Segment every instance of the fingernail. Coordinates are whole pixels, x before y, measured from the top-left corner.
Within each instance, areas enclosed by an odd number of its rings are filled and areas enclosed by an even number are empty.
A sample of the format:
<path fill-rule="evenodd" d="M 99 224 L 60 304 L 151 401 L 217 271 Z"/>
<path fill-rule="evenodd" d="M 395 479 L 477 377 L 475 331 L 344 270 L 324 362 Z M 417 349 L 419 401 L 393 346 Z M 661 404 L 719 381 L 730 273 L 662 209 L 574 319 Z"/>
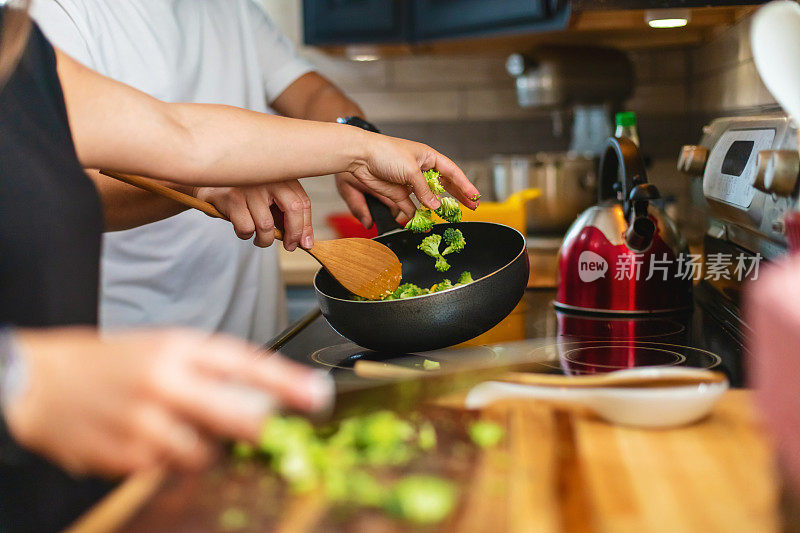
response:
<path fill-rule="evenodd" d="M 431 203 L 431 205 L 433 209 L 437 209 L 441 206 L 441 202 L 437 199 L 434 199 Z"/>
<path fill-rule="evenodd" d="M 298 246 L 297 243 L 291 243 L 287 245 L 286 246 L 287 251 L 291 251 L 289 252 L 296 250 L 297 246 Z"/>
<path fill-rule="evenodd" d="M 263 418 L 275 409 L 278 403 L 274 396 L 252 386 L 239 383 L 231 383 L 226 386 L 226 395 L 225 400 L 230 402 L 231 405 L 236 405 L 237 409 L 251 417 L 257 419 Z"/>
<path fill-rule="evenodd" d="M 311 409 L 315 411 L 328 409 L 332 407 L 335 394 L 335 385 L 332 377 L 327 370 L 318 369 L 311 372 L 308 381 L 308 389 L 311 402 Z"/>
<path fill-rule="evenodd" d="M 360 219 L 361 224 L 364 228 L 368 229 L 372 226 L 372 222 L 370 218 L 366 216 L 365 216 Z"/>
<path fill-rule="evenodd" d="M 309 249 L 313 247 L 313 238 L 309 235 L 302 238 L 302 244 L 305 249 Z"/>

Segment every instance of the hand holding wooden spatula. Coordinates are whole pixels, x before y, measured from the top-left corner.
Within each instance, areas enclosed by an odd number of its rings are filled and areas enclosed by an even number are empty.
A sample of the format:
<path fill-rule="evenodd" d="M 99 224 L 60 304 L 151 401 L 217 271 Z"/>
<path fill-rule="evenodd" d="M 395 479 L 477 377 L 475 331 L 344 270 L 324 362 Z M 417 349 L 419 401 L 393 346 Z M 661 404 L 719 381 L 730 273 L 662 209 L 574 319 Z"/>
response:
<path fill-rule="evenodd" d="M 401 264 L 395 253 L 385 245 L 366 238 L 345 238 L 325 241 L 316 241 L 311 249 L 305 250 L 313 257 L 346 289 L 359 296 L 370 299 L 377 299 L 397 289 L 402 277 Z M 201 211 L 212 217 L 228 220 L 226 216 L 209 203 L 162 185 L 153 180 L 138 176 L 102 170 L 102 174 Z M 283 241 L 283 232 L 275 228 L 275 238 Z"/>

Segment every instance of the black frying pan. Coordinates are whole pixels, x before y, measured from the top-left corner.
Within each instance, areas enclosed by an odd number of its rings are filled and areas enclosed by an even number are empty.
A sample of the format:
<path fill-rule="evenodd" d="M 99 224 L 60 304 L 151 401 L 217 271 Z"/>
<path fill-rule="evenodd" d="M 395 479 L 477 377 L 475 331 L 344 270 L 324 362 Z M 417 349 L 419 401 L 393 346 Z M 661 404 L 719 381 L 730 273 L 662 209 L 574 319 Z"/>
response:
<path fill-rule="evenodd" d="M 522 298 L 529 276 L 529 263 L 524 236 L 515 229 L 498 224 L 479 222 L 464 222 L 453 224 L 437 224 L 432 231 L 440 234 L 448 227 L 460 228 L 468 244 L 462 252 L 445 256 L 452 267 L 445 274 L 434 270 L 434 260 L 416 248 L 424 236 L 398 228 L 387 208 L 371 197 L 368 202 L 380 235 L 374 239 L 393 250 L 402 262 L 403 282 L 411 282 L 423 287 L 429 287 L 447 277 L 454 283 L 463 271 L 471 271 L 475 283 L 440 292 L 409 299 L 382 301 L 353 301 L 350 294 L 323 268 L 315 276 L 314 285 L 322 313 L 337 332 L 360 346 L 374 350 L 401 353 L 428 351 L 458 344 L 486 332 L 506 317 Z"/>

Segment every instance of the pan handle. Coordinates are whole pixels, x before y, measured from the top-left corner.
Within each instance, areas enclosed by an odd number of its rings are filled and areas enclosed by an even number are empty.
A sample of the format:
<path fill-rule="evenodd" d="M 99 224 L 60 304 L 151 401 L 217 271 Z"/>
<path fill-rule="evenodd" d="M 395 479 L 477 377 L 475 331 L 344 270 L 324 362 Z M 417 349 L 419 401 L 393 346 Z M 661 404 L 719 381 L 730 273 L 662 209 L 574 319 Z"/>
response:
<path fill-rule="evenodd" d="M 365 197 L 369 211 L 372 217 L 379 235 L 398 229 L 402 228 L 392 215 L 390 210 L 386 205 L 371 194 L 365 192 Z"/>
<path fill-rule="evenodd" d="M 401 228 L 392 215 L 390 209 L 384 204 L 372 195 L 368 193 L 364 193 L 368 209 L 373 220 L 379 235 Z M 376 126 L 357 116 L 337 119 L 337 122 L 357 127 L 375 133 L 381 133 Z"/>

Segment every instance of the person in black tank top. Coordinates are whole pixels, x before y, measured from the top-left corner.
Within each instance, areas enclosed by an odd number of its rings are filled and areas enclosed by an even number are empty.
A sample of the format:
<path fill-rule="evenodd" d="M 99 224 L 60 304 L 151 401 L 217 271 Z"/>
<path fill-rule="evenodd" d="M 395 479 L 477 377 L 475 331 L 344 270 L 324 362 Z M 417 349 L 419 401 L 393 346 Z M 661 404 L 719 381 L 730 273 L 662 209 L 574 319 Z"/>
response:
<path fill-rule="evenodd" d="M 100 242 L 103 225 L 101 205 L 95 189 L 78 162 L 70 133 L 64 101 L 56 72 L 54 51 L 34 26 L 21 61 L 0 92 L 0 322 L 25 327 L 46 327 L 70 325 L 96 325 L 97 317 Z M 19 447 L 5 434 L 0 447 L 0 530 L 54 531 L 63 528 L 110 487 L 109 483 L 93 480 L 77 481 L 45 461 Z"/>
<path fill-rule="evenodd" d="M 323 409 L 332 395 L 331 383 L 309 370 L 276 357 L 253 359 L 252 347 L 229 340 L 171 331 L 109 336 L 101 342 L 91 330 L 74 333 L 74 326 L 95 327 L 97 319 L 99 252 L 104 219 L 98 194 L 81 167 L 102 168 L 174 180 L 185 185 L 251 186 L 295 177 L 316 176 L 351 171 L 368 190 L 392 198 L 407 214 L 414 215 L 407 187 L 412 184 L 426 207 L 439 206 L 421 175 L 421 167 L 441 169 L 450 192 L 470 207 L 477 207 L 478 192 L 453 163 L 425 145 L 379 136 L 347 125 L 312 123 L 216 106 L 162 103 L 87 70 L 53 49 L 34 25 L 21 60 L 0 90 L 0 326 L 11 326 L 16 349 L 10 351 L 8 330 L 0 331 L 0 389 L 6 384 L 5 359 L 21 363 L 29 380 L 9 398 L 2 389 L 0 425 L 0 531 L 58 531 L 66 526 L 113 485 L 109 482 L 68 474 L 43 457 L 69 464 L 65 457 L 82 458 L 81 470 L 128 473 L 147 466 L 202 464 L 213 437 L 255 439 L 269 399 L 264 392 L 295 408 Z M 48 421 L 63 433 L 47 433 L 48 405 L 59 413 L 73 404 L 81 408 L 72 415 L 102 426 L 108 413 L 92 412 L 90 398 L 96 405 L 112 399 L 120 408 L 113 421 L 127 429 L 119 444 L 150 445 L 153 452 L 145 465 L 125 456 L 124 446 L 101 450 L 107 454 L 120 450 L 121 460 L 111 465 L 96 458 L 65 417 Z M 129 418 L 145 402 L 167 416 L 168 426 L 149 426 L 149 441 Z M 151 371 L 166 359 L 183 379 L 165 384 Z M 240 391 L 251 390 L 248 402 L 231 402 L 231 391 Z M 105 384 L 115 398 L 91 396 L 93 389 Z M 48 396 L 48 382 L 69 393 L 59 397 Z M 72 358 L 67 365 L 53 359 L 62 353 Z M 35 413 L 32 419 L 19 421 L 27 413 Z M 14 440 L 22 434 L 24 447 Z M 26 394 L 38 385 L 37 395 Z M 30 453 L 28 445 L 42 454 Z"/>

